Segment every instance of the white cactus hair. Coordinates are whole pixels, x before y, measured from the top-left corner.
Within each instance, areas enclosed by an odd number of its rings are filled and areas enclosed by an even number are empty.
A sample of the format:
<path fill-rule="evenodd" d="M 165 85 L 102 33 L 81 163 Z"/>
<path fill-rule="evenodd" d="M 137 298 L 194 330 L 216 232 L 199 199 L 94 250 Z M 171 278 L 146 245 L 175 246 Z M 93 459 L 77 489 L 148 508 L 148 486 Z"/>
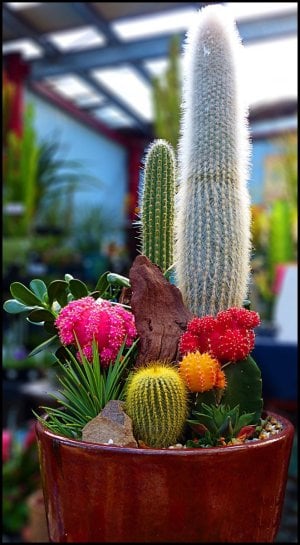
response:
<path fill-rule="evenodd" d="M 177 280 L 187 306 L 197 315 L 212 314 L 231 306 L 240 306 L 247 295 L 250 266 L 250 201 L 247 186 L 249 171 L 250 149 L 248 122 L 248 108 L 239 69 L 243 60 L 244 49 L 233 19 L 225 6 L 212 5 L 204 7 L 197 14 L 185 40 L 183 64 L 184 69 L 181 132 L 178 150 L 179 170 L 179 191 L 176 201 L 176 232 L 175 259 Z M 225 245 L 221 249 L 221 238 Z"/>

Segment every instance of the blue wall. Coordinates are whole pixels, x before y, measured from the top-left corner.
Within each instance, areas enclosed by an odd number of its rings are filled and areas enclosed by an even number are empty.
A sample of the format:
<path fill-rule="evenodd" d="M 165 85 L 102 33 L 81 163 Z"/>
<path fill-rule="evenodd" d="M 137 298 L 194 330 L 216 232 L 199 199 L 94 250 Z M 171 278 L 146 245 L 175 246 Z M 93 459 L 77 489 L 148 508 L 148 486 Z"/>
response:
<path fill-rule="evenodd" d="M 264 163 L 265 159 L 267 155 L 276 154 L 277 149 L 273 141 L 266 139 L 260 140 L 255 140 L 252 145 L 251 167 L 250 170 L 249 186 L 248 186 L 251 198 L 251 204 L 259 204 L 263 203 L 264 199 L 263 195 L 264 187 L 265 168 Z"/>
<path fill-rule="evenodd" d="M 48 138 L 52 139 L 54 134 L 58 135 L 58 139 L 62 143 L 63 153 L 68 160 L 75 160 L 81 162 L 85 172 L 89 175 L 95 176 L 99 181 L 93 189 L 89 183 L 85 191 L 85 188 L 76 191 L 74 198 L 75 217 L 79 217 L 82 212 L 92 207 L 99 206 L 100 213 L 104 214 L 111 228 L 107 242 L 114 241 L 120 244 L 124 244 L 124 233 L 123 228 L 125 220 L 125 211 L 124 202 L 127 191 L 127 154 L 126 149 L 112 141 L 90 129 L 59 109 L 27 90 L 26 90 L 25 101 L 34 104 L 36 116 L 35 124 L 38 136 L 40 139 Z"/>

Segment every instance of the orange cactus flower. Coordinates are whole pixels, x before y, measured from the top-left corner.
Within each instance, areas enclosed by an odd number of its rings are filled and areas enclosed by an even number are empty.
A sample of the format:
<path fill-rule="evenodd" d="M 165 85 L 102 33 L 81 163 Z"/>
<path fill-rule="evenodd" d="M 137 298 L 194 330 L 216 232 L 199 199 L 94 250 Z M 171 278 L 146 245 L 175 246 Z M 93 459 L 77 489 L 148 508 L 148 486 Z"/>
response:
<path fill-rule="evenodd" d="M 198 351 L 193 353 L 188 353 L 179 364 L 179 373 L 190 391 L 195 392 L 204 392 L 216 387 L 221 388 L 225 387 L 225 377 L 224 373 L 221 369 L 219 361 L 207 353 L 200 354 Z"/>

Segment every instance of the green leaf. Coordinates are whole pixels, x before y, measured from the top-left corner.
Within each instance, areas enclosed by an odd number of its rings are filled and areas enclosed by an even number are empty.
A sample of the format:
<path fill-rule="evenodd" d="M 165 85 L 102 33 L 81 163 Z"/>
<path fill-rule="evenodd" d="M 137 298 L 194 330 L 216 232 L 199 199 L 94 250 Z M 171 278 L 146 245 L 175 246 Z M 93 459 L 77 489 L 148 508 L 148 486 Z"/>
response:
<path fill-rule="evenodd" d="M 98 299 L 100 296 L 100 292 L 98 291 L 92 291 L 94 292 L 90 292 L 89 295 L 89 296 L 95 298 L 93 299 Z"/>
<path fill-rule="evenodd" d="M 130 288 L 130 283 L 129 279 L 121 275 L 114 273 L 109 273 L 107 276 L 107 280 L 109 284 Z"/>
<path fill-rule="evenodd" d="M 72 275 L 67 273 L 66 275 L 65 273 L 64 279 L 65 277 L 65 281 L 69 283 L 71 279 L 72 280 L 74 277 Z"/>
<path fill-rule="evenodd" d="M 252 424 L 256 424 L 257 422 L 257 420 L 255 418 L 255 413 L 245 413 L 247 414 L 242 414 L 239 418 L 237 423 L 234 429 L 234 433 L 238 433 L 242 427 Z"/>
<path fill-rule="evenodd" d="M 49 284 L 48 289 L 49 304 L 52 305 L 52 304 L 56 299 L 58 302 L 62 307 L 66 305 L 68 301 L 67 302 L 67 297 L 66 288 L 68 287 L 68 283 L 66 281 L 58 280 L 54 280 Z"/>
<path fill-rule="evenodd" d="M 102 274 L 98 280 L 97 283 L 95 287 L 95 291 L 99 291 L 101 298 L 101 296 L 107 289 L 109 285 L 109 283 L 107 279 L 107 277 L 110 273 L 108 272 L 106 272 Z"/>
<path fill-rule="evenodd" d="M 35 294 L 20 282 L 13 282 L 10 286 L 10 291 L 13 297 L 22 303 L 28 306 L 40 306 L 41 302 L 39 298 L 37 298 Z"/>
<path fill-rule="evenodd" d="M 12 314 L 17 314 L 31 310 L 37 307 L 35 306 L 27 306 L 24 304 L 14 299 L 8 299 L 3 305 L 3 307 L 6 312 Z"/>
<path fill-rule="evenodd" d="M 35 355 L 43 350 L 52 344 L 58 337 L 59 336 L 55 335 L 45 341 L 39 345 L 28 354 L 28 357 L 34 356 Z"/>
<path fill-rule="evenodd" d="M 54 322 L 55 318 L 55 316 L 49 311 L 45 309 L 36 309 L 38 310 L 33 310 L 28 316 L 31 322 L 42 322 L 46 321 L 50 322 Z"/>
<path fill-rule="evenodd" d="M 88 289 L 86 285 L 81 281 L 77 279 L 71 279 L 69 282 L 69 288 L 73 296 L 77 299 L 79 299 L 88 295 Z"/>
<path fill-rule="evenodd" d="M 214 388 L 210 390 L 202 393 L 198 393 L 196 394 L 195 405 L 195 410 L 202 412 L 202 404 L 204 403 L 208 405 L 216 405 L 216 394 Z"/>
<path fill-rule="evenodd" d="M 44 321 L 43 325 L 46 332 L 52 334 L 52 335 L 55 334 L 57 335 L 57 330 L 56 326 L 55 326 L 53 321 Z"/>
<path fill-rule="evenodd" d="M 38 279 L 33 279 L 30 283 L 30 287 L 34 294 L 38 297 L 41 302 L 44 302 L 44 297 L 46 293 L 47 295 L 47 287 L 45 283 L 42 280 Z"/>

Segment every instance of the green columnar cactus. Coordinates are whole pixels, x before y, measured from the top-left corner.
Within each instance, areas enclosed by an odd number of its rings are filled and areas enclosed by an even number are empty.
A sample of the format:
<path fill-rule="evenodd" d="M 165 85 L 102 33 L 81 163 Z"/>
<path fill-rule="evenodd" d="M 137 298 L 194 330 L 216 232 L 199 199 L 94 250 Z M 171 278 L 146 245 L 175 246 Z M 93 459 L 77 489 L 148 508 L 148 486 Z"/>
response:
<path fill-rule="evenodd" d="M 129 380 L 126 391 L 125 401 L 127 414 L 131 417 L 133 425 L 133 430 L 136 438 L 144 442 L 149 446 L 157 448 L 167 447 L 175 443 L 179 439 L 184 427 L 187 415 L 187 393 L 185 384 L 176 369 L 165 363 L 159 361 L 153 362 L 133 373 Z"/>
<path fill-rule="evenodd" d="M 184 60 L 185 80 L 181 138 L 179 148 L 179 160 L 181 172 L 178 206 L 175 217 L 176 240 L 175 251 L 176 277 L 186 305 L 194 314 L 200 316 L 210 314 L 215 315 L 218 311 L 235 306 L 241 307 L 247 295 L 250 255 L 250 212 L 248 191 L 246 185 L 249 144 L 245 105 L 242 104 L 237 77 L 238 58 L 242 52 L 242 46 L 233 22 L 223 6 L 208 6 L 201 11 L 195 25 L 188 34 Z"/>
<path fill-rule="evenodd" d="M 173 240 L 175 185 L 175 157 L 173 149 L 169 143 L 161 139 L 157 139 L 151 144 L 146 155 L 143 186 L 141 198 L 141 231 L 142 253 L 148 257 L 152 262 L 156 264 L 165 272 L 173 263 Z"/>

